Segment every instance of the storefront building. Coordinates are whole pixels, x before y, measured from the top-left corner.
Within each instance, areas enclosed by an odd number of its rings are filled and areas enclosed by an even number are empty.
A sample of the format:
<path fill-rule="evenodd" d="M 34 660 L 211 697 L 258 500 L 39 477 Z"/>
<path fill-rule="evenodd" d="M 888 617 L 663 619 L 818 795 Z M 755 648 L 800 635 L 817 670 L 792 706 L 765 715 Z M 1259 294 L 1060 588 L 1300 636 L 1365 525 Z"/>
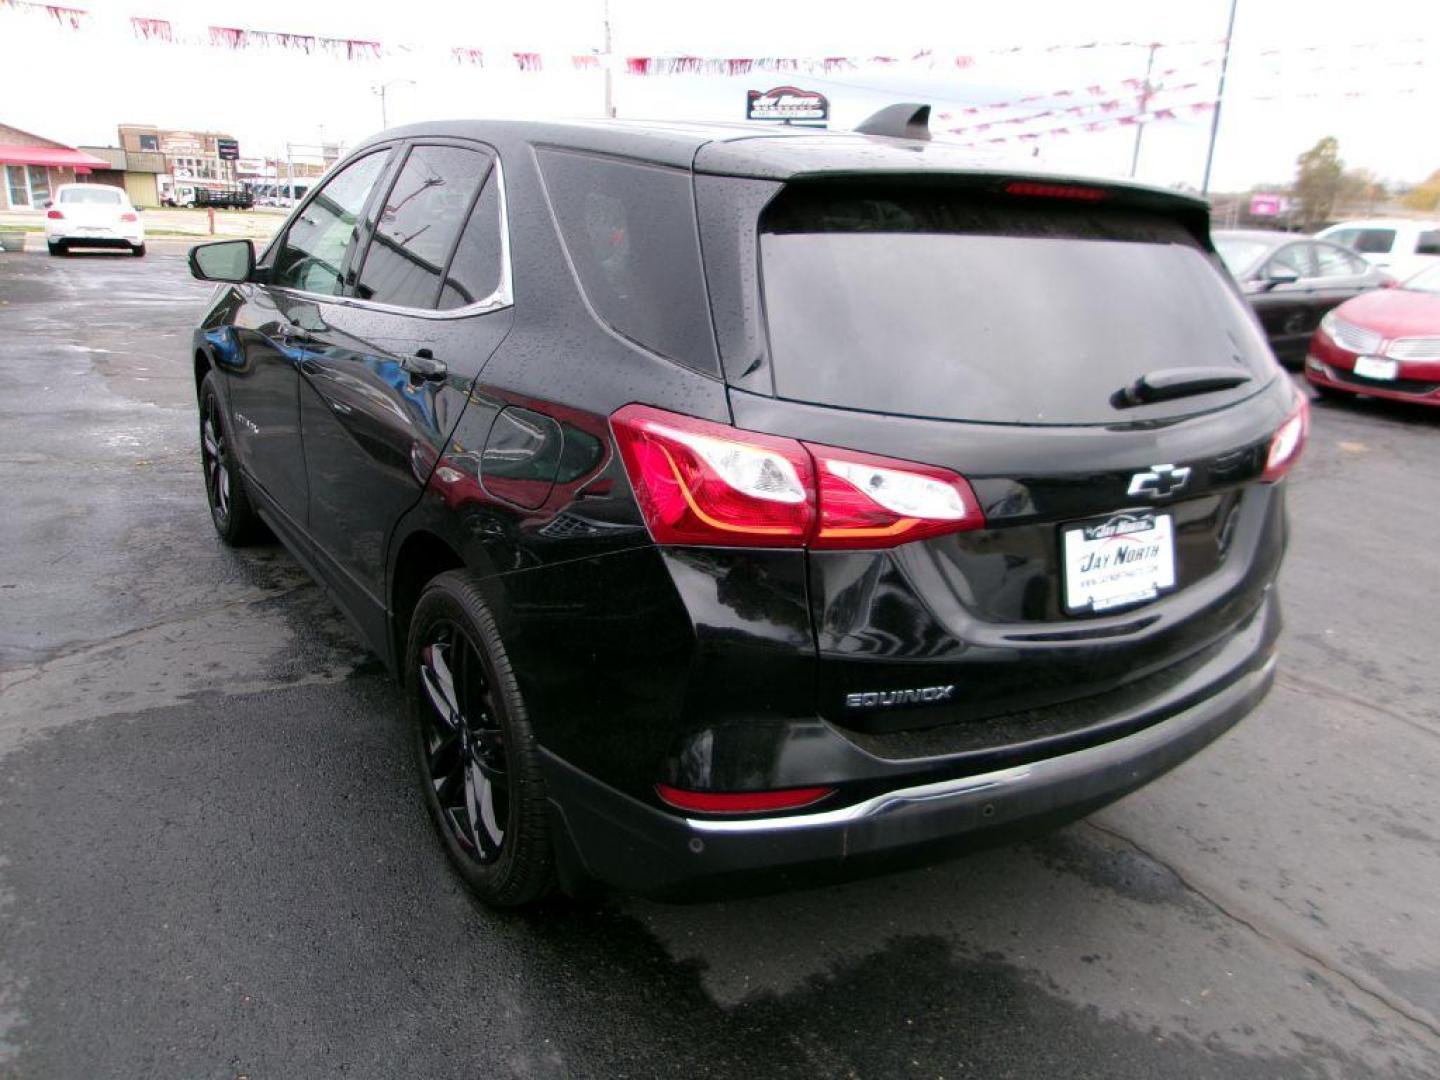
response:
<path fill-rule="evenodd" d="M 0 186 L 0 209 L 42 209 L 53 197 L 53 193 L 58 186 L 87 177 L 93 170 L 109 168 L 107 161 L 52 140 L 0 123 L 0 172 L 3 176 Z"/>

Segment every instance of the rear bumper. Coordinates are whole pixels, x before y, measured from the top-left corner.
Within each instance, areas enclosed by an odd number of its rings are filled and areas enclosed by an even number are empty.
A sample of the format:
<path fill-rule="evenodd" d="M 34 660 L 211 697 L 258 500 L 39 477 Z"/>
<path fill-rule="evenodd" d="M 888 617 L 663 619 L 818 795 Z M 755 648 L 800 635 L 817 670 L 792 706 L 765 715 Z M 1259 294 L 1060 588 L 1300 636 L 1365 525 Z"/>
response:
<path fill-rule="evenodd" d="M 106 229 L 100 232 L 89 232 L 67 231 L 63 228 L 47 229 L 46 236 L 47 243 L 63 242 L 74 247 L 132 247 L 144 242 L 144 232 L 124 233 L 117 230 Z"/>
<path fill-rule="evenodd" d="M 1209 697 L 1136 733 L 1089 748 L 990 772 L 895 788 L 847 806 L 815 812 L 746 819 L 697 819 L 668 814 L 620 793 L 554 757 L 547 756 L 547 779 L 556 811 L 581 871 L 614 887 L 643 894 L 680 897 L 762 888 L 801 886 L 829 878 L 927 858 L 1073 820 L 1135 790 L 1183 762 L 1238 722 L 1266 695 L 1274 679 L 1275 657 L 1269 651 L 1262 661 Z"/>

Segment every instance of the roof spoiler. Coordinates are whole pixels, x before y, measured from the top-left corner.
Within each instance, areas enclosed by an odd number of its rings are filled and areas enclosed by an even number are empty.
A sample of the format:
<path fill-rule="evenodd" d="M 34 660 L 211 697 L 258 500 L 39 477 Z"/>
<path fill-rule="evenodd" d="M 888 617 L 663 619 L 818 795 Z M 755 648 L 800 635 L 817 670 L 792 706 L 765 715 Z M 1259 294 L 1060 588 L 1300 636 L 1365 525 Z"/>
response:
<path fill-rule="evenodd" d="M 872 114 L 854 128 L 857 133 L 888 137 L 930 140 L 929 120 L 930 108 L 929 104 L 911 103 L 902 103 L 885 107 Z"/>

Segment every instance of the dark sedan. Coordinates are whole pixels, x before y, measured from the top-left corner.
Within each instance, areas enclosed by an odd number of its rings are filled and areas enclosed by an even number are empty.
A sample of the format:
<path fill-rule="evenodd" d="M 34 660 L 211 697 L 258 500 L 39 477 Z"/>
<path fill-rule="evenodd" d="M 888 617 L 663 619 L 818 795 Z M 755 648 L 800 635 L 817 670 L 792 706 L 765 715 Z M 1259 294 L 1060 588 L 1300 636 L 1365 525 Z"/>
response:
<path fill-rule="evenodd" d="M 1337 244 L 1293 234 L 1262 231 L 1222 230 L 1213 233 L 1214 246 L 1240 285 L 1260 321 L 1276 357 L 1287 366 L 1302 366 L 1309 340 L 1326 312 L 1359 294 L 1391 284 L 1390 277 L 1353 252 Z"/>

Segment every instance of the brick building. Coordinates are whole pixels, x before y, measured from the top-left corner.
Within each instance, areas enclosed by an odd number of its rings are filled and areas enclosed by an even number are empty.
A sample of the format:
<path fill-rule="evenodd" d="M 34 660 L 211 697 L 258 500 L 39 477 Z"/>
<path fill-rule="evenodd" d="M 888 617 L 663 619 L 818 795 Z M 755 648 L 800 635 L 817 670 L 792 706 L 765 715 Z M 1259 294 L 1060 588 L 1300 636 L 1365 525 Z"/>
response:
<path fill-rule="evenodd" d="M 0 209 L 39 209 L 51 199 L 56 188 L 63 184 L 85 179 L 96 169 L 109 169 L 108 161 L 53 140 L 0 123 L 0 199 Z"/>
<path fill-rule="evenodd" d="M 235 161 L 220 159 L 218 142 L 232 137 L 222 133 L 200 131 L 165 129 L 147 125 L 121 124 L 118 129 L 120 146 L 128 158 L 133 155 L 159 155 L 164 164 L 163 172 L 192 186 L 216 188 L 230 188 L 236 186 L 239 179 Z"/>

